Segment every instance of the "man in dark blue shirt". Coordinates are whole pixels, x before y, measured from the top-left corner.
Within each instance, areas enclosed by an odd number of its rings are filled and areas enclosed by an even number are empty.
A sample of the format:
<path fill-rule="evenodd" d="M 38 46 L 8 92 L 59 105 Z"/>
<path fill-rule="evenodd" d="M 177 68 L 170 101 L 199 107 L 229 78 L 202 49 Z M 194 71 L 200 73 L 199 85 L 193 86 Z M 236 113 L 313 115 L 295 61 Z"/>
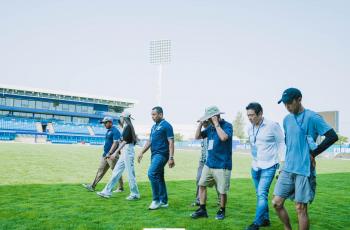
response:
<path fill-rule="evenodd" d="M 215 105 L 206 109 L 205 115 L 199 120 L 199 125 L 196 132 L 195 139 L 202 139 L 207 138 L 208 146 L 208 156 L 198 185 L 200 186 L 199 192 L 200 196 L 200 208 L 194 212 L 191 216 L 194 219 L 208 216 L 206 209 L 206 202 L 207 192 L 206 187 L 210 187 L 216 184 L 217 186 L 217 190 L 220 194 L 220 208 L 216 216 L 217 221 L 225 218 L 225 208 L 227 200 L 227 194 L 229 190 L 232 165 L 232 144 L 233 128 L 231 124 L 220 118 L 220 114 L 223 114 Z M 203 122 L 208 120 L 211 124 L 202 131 Z"/>
<path fill-rule="evenodd" d="M 112 160 L 106 157 L 108 156 L 114 153 L 114 152 L 117 148 L 120 140 L 121 139 L 121 135 L 119 131 L 113 124 L 113 118 L 111 117 L 106 117 L 99 123 L 103 123 L 105 127 L 107 130 L 105 139 L 104 150 L 100 161 L 100 165 L 94 180 L 92 184 L 83 184 L 83 185 L 87 190 L 91 191 L 95 191 L 95 188 L 98 183 L 103 177 L 110 167 L 113 171 L 115 164 L 116 166 L 117 159 Z"/>
<path fill-rule="evenodd" d="M 151 147 L 151 164 L 149 168 L 148 175 L 149 179 L 151 183 L 153 200 L 148 209 L 153 210 L 160 208 L 164 208 L 168 207 L 168 199 L 166 186 L 164 178 L 164 168 L 167 163 L 171 169 L 175 166 L 174 157 L 174 135 L 172 126 L 165 120 L 163 118 L 163 109 L 160 107 L 154 107 L 152 110 L 152 118 L 155 123 L 152 128 L 150 136 L 150 140 L 148 140 L 142 151 L 138 154 L 138 162 L 140 163 L 144 153 Z"/>

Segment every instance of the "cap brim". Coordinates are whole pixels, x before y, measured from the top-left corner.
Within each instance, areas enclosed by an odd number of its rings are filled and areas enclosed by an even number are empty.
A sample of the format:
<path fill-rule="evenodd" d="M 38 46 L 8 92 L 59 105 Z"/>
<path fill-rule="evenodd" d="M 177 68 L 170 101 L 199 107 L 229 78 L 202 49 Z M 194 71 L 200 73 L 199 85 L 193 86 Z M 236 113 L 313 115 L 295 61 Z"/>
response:
<path fill-rule="evenodd" d="M 224 114 L 224 112 L 220 112 L 218 113 L 213 114 L 211 115 L 207 115 L 202 117 L 197 121 L 201 122 L 205 121 L 209 119 L 214 116 L 222 114 Z"/>

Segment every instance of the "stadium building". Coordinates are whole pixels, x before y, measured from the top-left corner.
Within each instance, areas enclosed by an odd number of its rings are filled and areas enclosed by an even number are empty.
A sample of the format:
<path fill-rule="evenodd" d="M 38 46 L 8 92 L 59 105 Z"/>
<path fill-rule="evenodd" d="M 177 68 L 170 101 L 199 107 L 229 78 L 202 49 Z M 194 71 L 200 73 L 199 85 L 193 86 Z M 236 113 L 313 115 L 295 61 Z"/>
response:
<path fill-rule="evenodd" d="M 42 143 L 46 142 L 71 144 L 78 143 L 103 144 L 106 130 L 99 122 L 104 116 L 110 116 L 116 119 L 123 110 L 134 106 L 135 102 L 128 100 L 123 100 L 115 98 L 94 96 L 63 92 L 17 87 L 12 87 L 0 85 L 0 140 L 13 141 L 20 141 Z"/>

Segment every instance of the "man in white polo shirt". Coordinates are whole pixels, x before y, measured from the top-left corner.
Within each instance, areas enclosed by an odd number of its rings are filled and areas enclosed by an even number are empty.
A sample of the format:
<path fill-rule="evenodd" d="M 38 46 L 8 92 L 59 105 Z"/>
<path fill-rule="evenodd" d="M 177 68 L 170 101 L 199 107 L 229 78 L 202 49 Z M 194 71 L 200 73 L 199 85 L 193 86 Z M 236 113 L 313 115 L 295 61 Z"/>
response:
<path fill-rule="evenodd" d="M 256 192 L 257 201 L 255 218 L 253 223 L 246 228 L 249 230 L 256 230 L 262 227 L 270 226 L 268 203 L 268 199 L 269 189 L 276 172 L 279 166 L 279 157 L 284 158 L 285 151 L 284 136 L 281 128 L 278 123 L 268 120 L 263 117 L 263 107 L 258 103 L 254 102 L 249 104 L 246 108 L 248 118 L 252 125 L 248 128 L 249 141 L 251 146 L 252 162 L 252 167 L 251 172 Z"/>

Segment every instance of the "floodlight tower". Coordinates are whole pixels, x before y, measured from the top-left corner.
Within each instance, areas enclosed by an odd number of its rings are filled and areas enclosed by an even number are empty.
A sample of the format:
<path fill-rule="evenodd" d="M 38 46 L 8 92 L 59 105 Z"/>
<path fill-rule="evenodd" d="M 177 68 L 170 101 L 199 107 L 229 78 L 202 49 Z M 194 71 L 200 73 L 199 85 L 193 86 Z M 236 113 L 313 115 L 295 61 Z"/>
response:
<path fill-rule="evenodd" d="M 170 64 L 171 60 L 171 40 L 155 40 L 150 42 L 150 63 L 156 65 L 158 68 L 158 76 L 157 97 L 157 101 L 158 105 L 161 105 L 162 101 L 162 84 L 163 70 L 163 66 L 166 64 Z"/>

